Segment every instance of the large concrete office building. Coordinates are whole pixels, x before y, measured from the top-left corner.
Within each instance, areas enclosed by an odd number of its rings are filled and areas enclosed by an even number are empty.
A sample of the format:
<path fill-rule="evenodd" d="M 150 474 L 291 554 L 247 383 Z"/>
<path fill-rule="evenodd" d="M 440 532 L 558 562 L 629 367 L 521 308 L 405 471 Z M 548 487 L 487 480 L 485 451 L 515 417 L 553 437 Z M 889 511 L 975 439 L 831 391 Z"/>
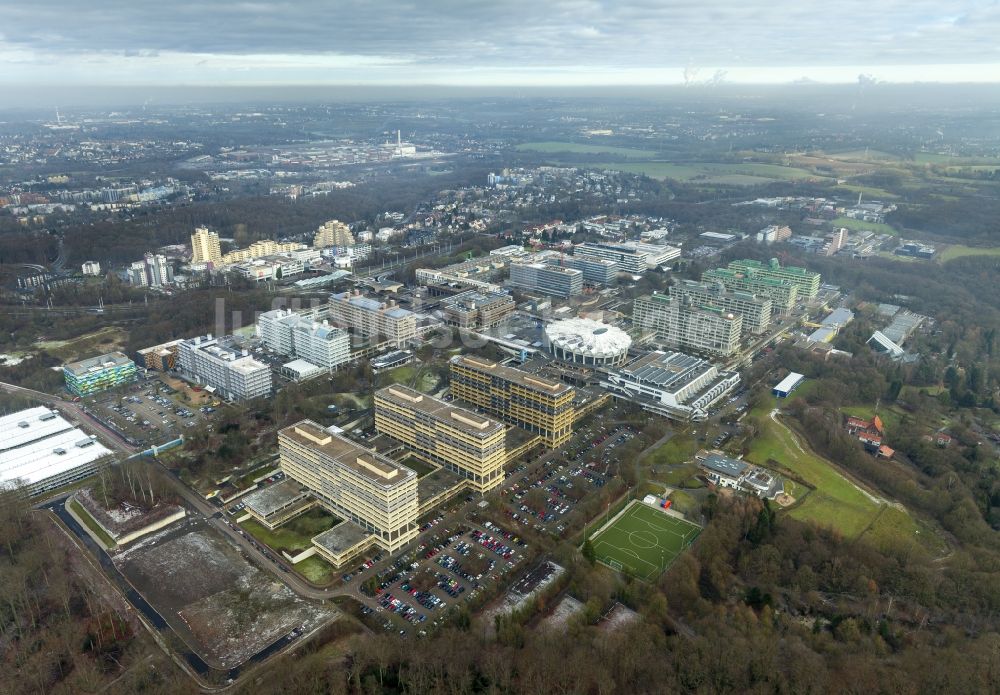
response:
<path fill-rule="evenodd" d="M 622 271 L 633 274 L 642 274 L 650 268 L 648 252 L 626 247 L 621 245 L 586 242 L 575 247 L 573 256 L 588 256 L 615 262 Z"/>
<path fill-rule="evenodd" d="M 759 295 L 739 290 L 728 290 L 723 283 L 700 282 L 692 280 L 682 280 L 669 288 L 669 295 L 682 299 L 688 296 L 693 304 L 714 306 L 742 317 L 742 328 L 745 333 L 756 334 L 764 333 L 770 327 L 773 302 L 770 297 Z"/>
<path fill-rule="evenodd" d="M 29 495 L 37 495 L 87 477 L 95 473 L 104 458 L 113 454 L 93 437 L 74 427 L 57 412 L 46 407 L 35 407 L 0 417 L 0 489 L 18 487 Z"/>
<path fill-rule="evenodd" d="M 504 478 L 503 466 L 506 460 L 506 426 L 498 421 L 472 411 L 464 409 L 401 385 L 393 385 L 375 392 L 374 402 L 375 424 L 377 431 L 392 437 L 424 457 L 464 477 L 477 492 L 484 493 L 500 485 Z"/>
<path fill-rule="evenodd" d="M 287 476 L 307 487 L 320 502 L 334 513 L 364 530 L 364 534 L 352 534 L 351 542 L 337 549 L 325 543 L 326 555 L 339 565 L 353 548 L 362 549 L 366 535 L 373 536 L 376 543 L 388 552 L 395 552 L 415 538 L 418 532 L 417 521 L 419 506 L 416 472 L 344 437 L 330 432 L 311 420 L 304 420 L 278 431 L 280 466 Z M 324 543 L 314 543 L 323 551 Z"/>
<path fill-rule="evenodd" d="M 515 302 L 507 292 L 493 292 L 473 290 L 467 290 L 441 300 L 440 307 L 446 324 L 471 329 L 498 326 L 515 311 Z"/>
<path fill-rule="evenodd" d="M 506 422 L 540 435 L 549 447 L 559 446 L 570 438 L 572 425 L 576 418 L 576 410 L 574 405 L 575 389 L 566 384 L 480 358 L 458 355 L 450 360 L 452 396 L 478 407 Z"/>
<path fill-rule="evenodd" d="M 689 300 L 658 294 L 636 298 L 633 311 L 633 325 L 644 333 L 652 333 L 655 341 L 669 347 L 720 357 L 731 356 L 739 350 L 742 327 L 742 318 L 739 314 L 731 313 L 716 307 L 696 305 Z"/>
<path fill-rule="evenodd" d="M 66 389 L 77 396 L 86 396 L 135 381 L 137 371 L 135 363 L 121 352 L 114 352 L 63 365 L 63 371 Z"/>
<path fill-rule="evenodd" d="M 350 360 L 350 337 L 347 330 L 331 326 L 328 320 L 296 313 L 289 309 L 278 309 L 261 314 L 258 320 L 258 331 L 266 346 L 271 350 L 280 354 L 302 359 L 312 364 L 327 370 L 333 369 Z"/>
<path fill-rule="evenodd" d="M 583 281 L 593 285 L 614 285 L 618 280 L 618 274 L 621 270 L 616 262 L 594 256 L 568 256 L 564 253 L 547 253 L 542 260 L 548 265 L 560 266 L 564 268 L 571 268 L 583 272 Z"/>
<path fill-rule="evenodd" d="M 670 417 L 681 419 L 704 420 L 707 416 L 707 410 L 738 385 L 740 380 L 738 373 L 719 370 L 717 366 L 702 359 L 677 352 L 655 351 L 634 360 L 621 369 L 610 373 L 604 385 L 608 390 L 637 402 L 646 409 Z"/>
<path fill-rule="evenodd" d="M 728 268 L 749 275 L 787 281 L 796 286 L 799 297 L 812 299 L 817 296 L 821 280 L 821 275 L 803 268 L 794 266 L 782 267 L 776 258 L 772 258 L 767 264 L 754 260 L 735 260 L 729 263 Z"/>
<path fill-rule="evenodd" d="M 543 294 L 565 298 L 583 293 L 583 272 L 577 269 L 562 267 L 541 262 L 513 262 L 510 267 L 510 277 L 509 284 L 514 287 Z"/>
<path fill-rule="evenodd" d="M 792 310 L 798 298 L 798 287 L 789 281 L 762 276 L 758 274 L 750 274 L 729 268 L 707 269 L 702 275 L 702 282 L 721 283 L 728 289 L 736 291 L 744 291 L 770 298 L 772 302 L 772 313 L 787 314 Z"/>
<path fill-rule="evenodd" d="M 179 347 L 179 366 L 186 376 L 197 383 L 204 384 L 230 400 L 244 400 L 271 394 L 272 381 L 270 368 L 249 355 L 248 351 L 235 348 L 230 340 L 214 338 L 210 334 L 183 341 Z"/>
<path fill-rule="evenodd" d="M 416 317 L 412 312 L 397 306 L 394 301 L 384 302 L 363 296 L 357 291 L 331 295 L 328 310 L 329 320 L 335 325 L 348 328 L 352 333 L 374 344 L 388 342 L 397 348 L 405 346 L 416 338 Z"/>

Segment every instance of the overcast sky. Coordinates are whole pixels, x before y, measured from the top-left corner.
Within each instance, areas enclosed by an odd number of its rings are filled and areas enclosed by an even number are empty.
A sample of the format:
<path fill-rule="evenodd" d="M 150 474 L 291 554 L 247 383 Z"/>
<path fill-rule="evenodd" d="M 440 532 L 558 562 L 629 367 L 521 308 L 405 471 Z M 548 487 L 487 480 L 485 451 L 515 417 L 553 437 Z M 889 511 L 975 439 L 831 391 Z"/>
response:
<path fill-rule="evenodd" d="M 752 83 L 791 82 L 802 78 L 825 82 L 855 82 L 862 73 L 884 81 L 1000 81 L 1000 0 L 559 0 L 290 0 L 283 2 L 212 0 L 0 0 L 0 83 L 22 85 L 241 85 L 370 84 L 510 85 L 669 84 L 718 80 Z"/>

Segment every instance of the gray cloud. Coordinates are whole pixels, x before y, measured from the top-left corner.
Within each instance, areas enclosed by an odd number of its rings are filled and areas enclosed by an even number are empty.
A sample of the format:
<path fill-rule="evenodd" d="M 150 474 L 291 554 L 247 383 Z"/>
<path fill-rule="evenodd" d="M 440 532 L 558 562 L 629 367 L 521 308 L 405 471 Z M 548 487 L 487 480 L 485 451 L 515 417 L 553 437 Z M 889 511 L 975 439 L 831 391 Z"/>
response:
<path fill-rule="evenodd" d="M 40 3 L 9 3 L 2 13 L 1 50 L 72 56 L 111 53 L 155 59 L 162 54 L 357 56 L 409 65 L 413 69 L 489 69 L 592 68 L 604 70 L 643 68 L 712 69 L 734 66 L 800 66 L 971 63 L 1000 63 L 1000 4 L 994 1 L 962 0 L 945 4 L 939 0 L 840 0 L 833 4 L 810 0 L 702 0 L 698 2 L 674 0 L 494 0 L 382 0 L 238 2 L 227 0 L 122 1 L 118 0 L 44 0 Z"/>

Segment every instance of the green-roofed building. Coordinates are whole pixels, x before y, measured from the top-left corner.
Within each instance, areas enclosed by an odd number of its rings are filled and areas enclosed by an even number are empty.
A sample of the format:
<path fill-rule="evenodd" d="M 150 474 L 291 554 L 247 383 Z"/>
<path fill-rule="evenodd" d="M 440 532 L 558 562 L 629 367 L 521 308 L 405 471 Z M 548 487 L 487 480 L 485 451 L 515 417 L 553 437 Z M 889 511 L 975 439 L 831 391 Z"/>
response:
<path fill-rule="evenodd" d="M 746 274 L 790 282 L 797 287 L 799 297 L 812 299 L 817 296 L 821 279 L 820 274 L 808 270 L 804 268 L 791 266 L 782 267 L 777 258 L 773 258 L 767 263 L 746 259 L 729 262 L 729 268 Z"/>
<path fill-rule="evenodd" d="M 742 317 L 715 306 L 702 306 L 692 302 L 689 298 L 680 298 L 659 294 L 636 298 L 633 309 L 633 325 L 644 334 L 651 334 L 659 345 L 707 355 L 725 357 L 735 353 L 739 350 L 742 328 Z"/>
<path fill-rule="evenodd" d="M 755 273 L 749 273 L 729 268 L 718 268 L 705 271 L 701 278 L 703 282 L 720 282 L 729 290 L 750 292 L 756 295 L 768 297 L 772 300 L 772 309 L 773 313 L 786 314 L 790 312 L 798 298 L 798 286 L 788 281 L 768 277 Z"/>

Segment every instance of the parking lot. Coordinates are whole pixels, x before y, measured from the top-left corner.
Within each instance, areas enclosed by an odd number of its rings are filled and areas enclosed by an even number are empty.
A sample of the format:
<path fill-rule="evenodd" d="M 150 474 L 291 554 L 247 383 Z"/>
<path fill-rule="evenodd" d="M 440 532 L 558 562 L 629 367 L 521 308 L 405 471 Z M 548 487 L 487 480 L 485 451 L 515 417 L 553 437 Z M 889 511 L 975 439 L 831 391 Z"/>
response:
<path fill-rule="evenodd" d="M 515 524 L 563 537 L 568 527 L 567 521 L 581 501 L 591 493 L 603 487 L 616 469 L 615 449 L 636 435 L 628 425 L 621 425 L 604 434 L 595 435 L 593 431 L 585 428 L 570 443 L 569 448 L 561 451 L 560 456 L 552 458 L 534 468 L 523 465 L 514 469 L 511 475 L 522 474 L 521 479 L 508 485 L 501 493 L 505 502 L 503 514 Z"/>
<path fill-rule="evenodd" d="M 195 426 L 199 418 L 214 411 L 214 406 L 210 404 L 198 407 L 181 404 L 177 391 L 154 377 L 138 381 L 122 393 L 107 392 L 97 396 L 92 404 L 88 404 L 100 418 L 110 423 L 121 432 L 141 442 L 157 443 L 176 437 L 187 429 Z"/>
<path fill-rule="evenodd" d="M 441 623 L 447 613 L 478 595 L 479 591 L 503 578 L 518 567 L 524 559 L 527 545 L 511 531 L 487 522 L 482 528 L 467 524 L 453 528 L 444 528 L 435 524 L 441 520 L 439 516 L 428 529 L 428 535 L 417 547 L 374 575 L 368 573 L 369 564 L 358 569 L 346 581 L 359 583 L 359 595 L 363 603 L 362 613 L 375 619 L 384 629 L 402 634 L 424 634 Z"/>

